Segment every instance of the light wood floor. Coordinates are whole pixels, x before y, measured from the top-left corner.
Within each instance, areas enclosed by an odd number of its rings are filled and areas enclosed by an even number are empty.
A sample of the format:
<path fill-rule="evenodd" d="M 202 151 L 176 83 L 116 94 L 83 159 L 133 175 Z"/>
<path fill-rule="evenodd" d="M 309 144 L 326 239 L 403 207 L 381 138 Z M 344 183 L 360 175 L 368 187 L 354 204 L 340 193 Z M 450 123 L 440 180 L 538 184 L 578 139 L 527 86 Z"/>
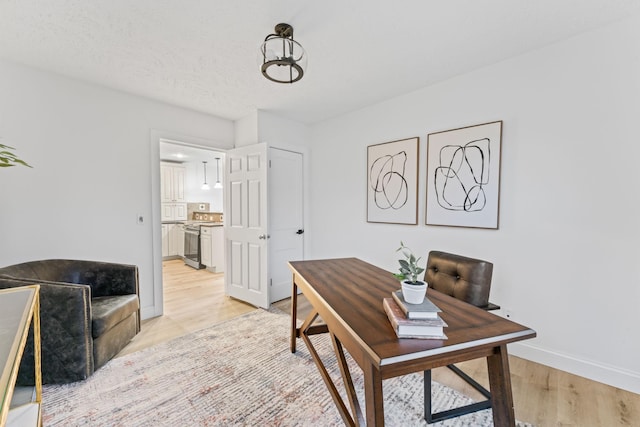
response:
<path fill-rule="evenodd" d="M 164 309 L 164 315 L 142 321 L 141 332 L 133 340 L 118 356 L 130 353 L 207 327 L 246 313 L 255 310 L 253 306 L 225 296 L 224 291 L 224 277 L 222 273 L 217 274 L 204 270 L 196 270 L 187 266 L 180 260 L 163 261 Z"/>
<path fill-rule="evenodd" d="M 640 395 L 628 392 L 516 357 L 509 356 L 516 418 L 540 427 L 563 426 L 590 427 L 640 426 Z M 173 260 L 163 262 L 165 295 L 164 316 L 143 321 L 141 331 L 119 356 L 207 327 L 233 317 L 255 310 L 252 306 L 224 296 L 223 275 L 185 267 L 181 261 Z M 477 399 L 481 399 L 481 395 L 445 368 L 433 370 L 433 379 Z M 488 387 L 485 361 L 481 359 L 457 365 Z M 311 308 L 302 295 L 298 300 L 298 316 L 304 318 Z M 273 304 L 288 313 L 290 307 L 289 299 Z"/>

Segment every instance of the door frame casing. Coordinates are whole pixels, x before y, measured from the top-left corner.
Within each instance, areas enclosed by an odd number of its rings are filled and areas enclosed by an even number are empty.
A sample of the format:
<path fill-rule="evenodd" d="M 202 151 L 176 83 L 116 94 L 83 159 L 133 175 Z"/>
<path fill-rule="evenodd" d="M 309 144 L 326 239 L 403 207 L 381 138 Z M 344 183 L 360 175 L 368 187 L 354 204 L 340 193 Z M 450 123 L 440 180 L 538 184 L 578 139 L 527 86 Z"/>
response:
<path fill-rule="evenodd" d="M 163 287 L 162 266 L 161 195 L 160 148 L 160 142 L 164 141 L 205 150 L 226 152 L 229 148 L 222 148 L 225 144 L 213 140 L 205 139 L 163 130 L 151 129 L 150 134 L 151 208 L 152 260 L 153 304 L 141 306 L 141 319 L 146 319 L 163 315 Z"/>
<path fill-rule="evenodd" d="M 151 205 L 152 261 L 153 268 L 151 273 L 153 286 L 153 304 L 141 307 L 141 319 L 146 319 L 163 315 L 162 247 L 161 219 L 160 168 L 160 139 L 180 144 L 193 146 L 199 148 L 224 152 L 228 151 L 229 147 L 221 148 L 228 144 L 217 141 L 195 137 L 165 130 L 150 129 L 150 138 Z M 304 248 L 305 259 L 310 255 L 309 246 L 313 231 L 309 226 L 310 222 L 309 213 L 309 184 L 310 158 L 311 150 L 304 145 L 282 144 L 275 144 L 267 143 L 268 147 L 302 153 L 303 157 L 303 175 L 304 179 L 303 202 L 305 231 Z"/>
<path fill-rule="evenodd" d="M 276 231 L 274 228 L 274 206 L 272 202 L 274 199 L 274 192 L 289 192 L 289 188 L 280 188 L 274 187 L 272 177 L 275 170 L 272 165 L 274 150 L 299 156 L 300 160 L 300 178 L 302 182 L 300 197 L 301 211 L 300 223 L 293 228 L 305 230 L 306 224 L 305 216 L 306 212 L 305 200 L 306 196 L 305 159 L 305 155 L 300 149 L 286 149 L 272 145 L 267 147 L 268 161 L 268 176 L 269 196 L 268 207 L 269 211 L 268 220 L 268 224 L 269 232 L 271 236 L 269 252 L 269 300 L 272 304 L 282 298 L 275 298 L 273 293 L 275 288 L 274 278 L 275 274 L 274 268 L 275 264 L 273 243 L 276 236 Z M 306 237 L 303 235 L 299 237 L 302 239 L 301 254 L 301 260 L 306 259 L 305 246 Z M 291 285 L 286 286 L 286 294 L 285 298 L 291 296 Z M 284 264 L 283 268 L 288 272 L 288 267 Z"/>
<path fill-rule="evenodd" d="M 310 208 L 309 210 L 310 180 L 309 174 L 310 172 L 310 158 L 311 152 L 310 148 L 304 145 L 281 144 L 277 143 L 267 143 L 267 148 L 273 148 L 302 154 L 303 180 L 303 215 L 304 233 L 305 235 L 303 247 L 303 253 L 306 260 L 310 255 L 310 251 L 309 247 L 313 232 L 312 228 L 310 226 Z"/>

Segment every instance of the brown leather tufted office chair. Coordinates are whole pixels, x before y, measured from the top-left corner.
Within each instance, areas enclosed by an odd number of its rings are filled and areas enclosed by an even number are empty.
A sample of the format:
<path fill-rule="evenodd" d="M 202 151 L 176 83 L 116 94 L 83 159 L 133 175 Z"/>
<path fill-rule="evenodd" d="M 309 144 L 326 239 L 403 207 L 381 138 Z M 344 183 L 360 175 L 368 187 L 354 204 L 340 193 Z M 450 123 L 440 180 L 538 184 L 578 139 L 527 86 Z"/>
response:
<path fill-rule="evenodd" d="M 493 267 L 492 263 L 485 261 L 439 251 L 431 251 L 428 256 L 424 279 L 433 289 L 486 310 L 500 309 L 500 307 L 489 302 L 489 297 Z M 456 408 L 432 414 L 431 389 L 431 370 L 425 371 L 424 376 L 425 421 L 431 423 L 490 408 L 490 392 L 476 381 L 454 365 L 448 365 L 449 368 L 482 394 L 487 400 Z"/>

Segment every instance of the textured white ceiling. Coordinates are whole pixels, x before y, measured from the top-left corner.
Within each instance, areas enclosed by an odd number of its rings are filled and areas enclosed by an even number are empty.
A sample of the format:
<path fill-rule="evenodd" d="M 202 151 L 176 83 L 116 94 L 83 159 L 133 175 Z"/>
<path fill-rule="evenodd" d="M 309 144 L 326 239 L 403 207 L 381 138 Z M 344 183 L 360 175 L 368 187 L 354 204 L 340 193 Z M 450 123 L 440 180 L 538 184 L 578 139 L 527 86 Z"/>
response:
<path fill-rule="evenodd" d="M 234 120 L 245 116 L 257 109 L 265 110 L 305 123 L 314 123 L 484 66 L 569 37 L 640 12 L 640 0 L 321 0 L 0 0 L 0 58 L 33 66 L 106 86 Z M 303 79 L 292 85 L 277 84 L 262 78 L 258 68 L 258 47 L 279 21 L 293 25 L 295 39 L 305 47 L 309 56 L 309 67 Z"/>

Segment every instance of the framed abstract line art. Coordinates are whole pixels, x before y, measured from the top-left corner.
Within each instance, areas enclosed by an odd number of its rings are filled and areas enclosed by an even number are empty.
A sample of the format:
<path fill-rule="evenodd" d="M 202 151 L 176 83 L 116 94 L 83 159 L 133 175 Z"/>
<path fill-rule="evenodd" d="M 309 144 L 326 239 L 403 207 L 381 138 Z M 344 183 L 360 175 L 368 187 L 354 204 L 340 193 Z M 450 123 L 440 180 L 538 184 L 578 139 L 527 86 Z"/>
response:
<path fill-rule="evenodd" d="M 429 134 L 427 144 L 426 224 L 451 226 L 498 229 L 502 120 L 451 130 Z"/>
<path fill-rule="evenodd" d="M 418 211 L 417 207 L 418 191 L 419 138 L 416 137 L 402 140 L 368 146 L 367 151 L 367 222 L 404 224 L 417 225 L 418 221 Z"/>

